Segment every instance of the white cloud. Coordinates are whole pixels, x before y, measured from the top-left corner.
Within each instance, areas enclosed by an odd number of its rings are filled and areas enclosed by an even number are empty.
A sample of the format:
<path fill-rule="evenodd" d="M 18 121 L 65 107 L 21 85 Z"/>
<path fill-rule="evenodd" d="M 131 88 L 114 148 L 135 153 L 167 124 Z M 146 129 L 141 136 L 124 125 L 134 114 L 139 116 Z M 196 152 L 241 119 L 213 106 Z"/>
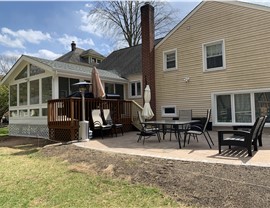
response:
<path fill-rule="evenodd" d="M 104 32 L 103 32 L 101 27 L 99 26 L 101 25 L 96 24 L 96 20 L 95 22 L 96 16 L 94 15 L 89 15 L 89 13 L 83 10 L 79 10 L 77 13 L 81 16 L 81 26 L 80 24 L 79 28 L 81 31 L 89 33 L 95 35 L 99 37 L 103 37 L 104 36 Z"/>
<path fill-rule="evenodd" d="M 26 52 L 23 54 L 31 56 L 38 57 L 46 59 L 53 60 L 63 55 L 64 54 L 58 54 L 51 51 L 45 49 L 41 49 L 40 51 L 39 49 L 37 53 L 28 53 Z"/>
<path fill-rule="evenodd" d="M 49 33 L 44 33 L 40 31 L 35 31 L 31 29 L 27 30 L 20 30 L 14 31 L 8 28 L 4 27 L 2 29 L 1 27 L 0 40 L 0 44 L 6 46 L 6 47 L 17 48 L 25 48 L 24 44 L 27 42 L 29 43 L 38 44 L 42 41 L 49 40 L 51 39 L 51 37 Z"/>
<path fill-rule="evenodd" d="M 92 8 L 93 6 L 94 5 L 90 3 L 86 3 L 85 6 L 87 8 Z"/>
<path fill-rule="evenodd" d="M 5 47 L 18 48 L 25 48 L 22 41 L 18 39 L 12 39 L 6 35 L 4 35 L 0 34 L 0 45 L 7 46 Z"/>
<path fill-rule="evenodd" d="M 17 59 L 22 55 L 21 52 L 20 52 L 16 50 L 12 51 L 6 51 L 1 53 L 0 55 L 3 55 L 9 57 L 16 57 Z"/>
<path fill-rule="evenodd" d="M 63 44 L 66 50 L 70 50 L 71 46 L 70 46 L 73 40 L 75 42 L 77 47 L 85 49 L 89 49 L 89 45 L 91 47 L 95 46 L 94 42 L 93 41 L 91 38 L 87 39 L 82 39 L 75 36 L 70 36 L 66 34 L 64 34 L 64 36 L 60 38 L 58 38 L 58 41 L 62 44 Z"/>

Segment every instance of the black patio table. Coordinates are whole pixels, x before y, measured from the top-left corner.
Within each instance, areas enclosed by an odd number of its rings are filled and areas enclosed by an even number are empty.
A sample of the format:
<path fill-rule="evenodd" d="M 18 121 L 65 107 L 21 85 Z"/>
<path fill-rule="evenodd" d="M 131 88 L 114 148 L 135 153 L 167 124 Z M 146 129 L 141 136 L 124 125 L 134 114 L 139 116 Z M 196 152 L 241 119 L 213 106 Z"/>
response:
<path fill-rule="evenodd" d="M 155 120 L 151 121 L 146 121 L 142 122 L 142 124 L 149 125 L 160 126 L 161 124 L 162 128 L 163 136 L 164 134 L 165 125 L 172 125 L 176 126 L 176 130 L 178 133 L 179 126 L 184 127 L 186 127 L 182 129 L 187 130 L 186 126 L 189 126 L 187 125 L 192 124 L 200 122 L 200 120 L 188 120 L 184 121 L 178 120 Z M 181 148 L 180 135 L 179 133 L 177 137 L 175 134 L 177 140 L 178 140 L 180 150 Z"/>

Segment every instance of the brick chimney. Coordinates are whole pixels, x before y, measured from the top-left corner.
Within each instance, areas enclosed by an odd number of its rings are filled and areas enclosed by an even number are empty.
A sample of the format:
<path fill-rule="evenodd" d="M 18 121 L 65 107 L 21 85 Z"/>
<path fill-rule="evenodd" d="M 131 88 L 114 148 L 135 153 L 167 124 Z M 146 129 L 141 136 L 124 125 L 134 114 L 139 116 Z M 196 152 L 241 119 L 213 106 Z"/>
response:
<path fill-rule="evenodd" d="M 145 5 L 141 7 L 141 19 L 142 41 L 142 73 L 143 87 L 143 91 L 147 83 L 150 87 L 151 91 L 151 99 L 150 104 L 153 111 L 156 116 L 156 98 L 155 77 L 155 64 L 154 43 L 154 7 L 152 6 L 148 3 L 145 4 Z"/>
<path fill-rule="evenodd" d="M 71 51 L 75 51 L 76 47 L 76 43 L 73 41 L 72 40 L 71 47 Z"/>

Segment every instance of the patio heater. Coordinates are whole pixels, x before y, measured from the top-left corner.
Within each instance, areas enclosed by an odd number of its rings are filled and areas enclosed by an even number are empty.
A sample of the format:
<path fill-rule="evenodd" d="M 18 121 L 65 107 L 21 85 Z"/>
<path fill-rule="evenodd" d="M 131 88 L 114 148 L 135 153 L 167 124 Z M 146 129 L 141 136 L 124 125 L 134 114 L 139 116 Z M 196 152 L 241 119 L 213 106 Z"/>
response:
<path fill-rule="evenodd" d="M 79 87 L 79 91 L 81 92 L 82 98 L 82 121 L 79 122 L 79 140 L 81 141 L 85 141 L 89 140 L 88 136 L 89 128 L 89 121 L 86 121 L 85 118 L 85 92 L 88 86 L 92 84 L 84 81 L 83 82 L 79 82 L 72 85 L 78 85 Z"/>

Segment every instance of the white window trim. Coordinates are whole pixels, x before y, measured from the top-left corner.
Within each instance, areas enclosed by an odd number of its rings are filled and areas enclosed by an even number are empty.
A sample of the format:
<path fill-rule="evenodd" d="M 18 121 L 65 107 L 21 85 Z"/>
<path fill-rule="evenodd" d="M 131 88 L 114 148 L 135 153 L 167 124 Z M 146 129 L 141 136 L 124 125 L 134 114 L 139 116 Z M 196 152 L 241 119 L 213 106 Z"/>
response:
<path fill-rule="evenodd" d="M 129 90 L 128 88 L 129 92 L 129 98 L 142 98 L 142 85 L 142 80 L 133 80 L 129 82 Z M 136 86 L 136 96 L 132 96 L 131 91 L 132 88 L 131 85 L 132 84 L 134 83 L 140 83 L 141 85 L 141 92 L 140 93 L 141 95 L 137 95 L 138 94 L 137 91 L 137 84 Z"/>
<path fill-rule="evenodd" d="M 214 71 L 225 70 L 226 68 L 226 62 L 225 45 L 225 40 L 223 39 L 215 41 L 214 41 L 202 44 L 203 66 L 203 72 L 209 72 Z M 212 69 L 207 69 L 206 52 L 206 46 L 214 45 L 216 44 L 220 44 L 218 43 L 222 43 L 222 57 L 223 65 L 222 67 L 210 68 Z"/>
<path fill-rule="evenodd" d="M 177 109 L 176 105 L 167 105 L 165 106 L 161 106 L 161 116 L 164 117 L 178 117 L 177 113 Z M 167 108 L 174 108 L 175 109 L 175 113 L 165 113 L 165 109 Z"/>
<path fill-rule="evenodd" d="M 178 69 L 177 53 L 177 48 L 169 50 L 166 51 L 163 51 L 163 71 L 173 71 Z M 175 62 L 175 67 L 173 68 L 169 68 L 168 70 L 167 65 L 167 54 L 171 53 L 174 52 L 175 54 L 175 60 L 176 64 Z"/>

